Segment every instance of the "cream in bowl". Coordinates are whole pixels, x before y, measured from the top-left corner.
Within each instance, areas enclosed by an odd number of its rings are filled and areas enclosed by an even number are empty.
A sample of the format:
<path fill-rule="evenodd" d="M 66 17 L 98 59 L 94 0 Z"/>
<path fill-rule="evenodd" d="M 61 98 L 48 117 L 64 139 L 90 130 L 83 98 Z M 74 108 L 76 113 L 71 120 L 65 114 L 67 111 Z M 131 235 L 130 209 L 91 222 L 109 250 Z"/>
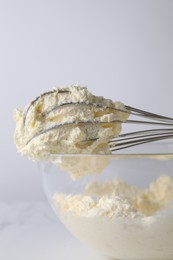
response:
<path fill-rule="evenodd" d="M 116 259 L 173 259 L 173 171 L 173 160 L 171 155 L 144 154 L 138 155 L 78 155 L 79 160 L 86 161 L 86 168 L 89 164 L 89 160 L 91 160 L 90 174 L 74 180 L 70 177 L 69 172 L 61 167 L 57 168 L 57 165 L 46 163 L 42 163 L 43 180 L 45 191 L 49 201 L 57 215 L 68 229 L 79 239 L 104 255 Z M 98 162 L 106 160 L 107 164 L 96 174 L 95 169 Z M 93 168 L 93 159 L 95 156 L 96 165 Z M 71 155 L 71 159 L 75 156 L 75 161 L 77 156 Z M 66 157 L 66 154 L 59 157 Z M 85 162 L 83 165 L 85 169 Z"/>
<path fill-rule="evenodd" d="M 15 115 L 16 122 L 15 143 L 17 148 L 20 153 L 35 161 L 40 161 L 45 191 L 48 199 L 57 215 L 69 230 L 78 238 L 106 256 L 116 259 L 145 259 L 173 259 L 173 156 L 171 143 L 155 143 L 144 145 L 147 151 L 143 152 L 138 151 L 132 154 L 132 150 L 127 154 L 111 154 L 111 148 L 114 152 L 116 147 L 121 147 L 121 141 L 114 141 L 114 137 L 120 137 L 121 128 L 123 123 L 140 123 L 144 121 L 128 120 L 129 115 L 142 115 L 149 120 L 153 118 L 161 121 L 151 123 L 170 127 L 172 119 L 126 106 L 120 102 L 114 102 L 108 99 L 92 95 L 85 87 L 75 86 L 69 86 L 44 93 L 29 103 L 24 110 L 16 110 Z M 138 131 L 135 137 L 133 132 L 123 139 L 126 147 L 134 145 L 167 138 L 172 138 L 172 134 L 171 129 L 151 129 L 143 131 Z M 113 140 L 112 146 L 109 140 Z"/>

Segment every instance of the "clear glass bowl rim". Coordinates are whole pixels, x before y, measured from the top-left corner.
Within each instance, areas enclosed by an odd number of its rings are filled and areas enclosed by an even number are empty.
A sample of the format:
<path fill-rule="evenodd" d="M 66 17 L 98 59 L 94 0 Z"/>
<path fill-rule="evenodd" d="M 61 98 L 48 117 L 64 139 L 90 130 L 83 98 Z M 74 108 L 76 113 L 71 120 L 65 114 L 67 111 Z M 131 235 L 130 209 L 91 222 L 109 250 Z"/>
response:
<path fill-rule="evenodd" d="M 122 153 L 110 154 L 69 154 L 57 154 L 59 153 L 53 154 L 53 153 L 48 156 L 50 157 L 54 157 L 58 156 L 67 157 L 106 157 L 118 159 L 122 158 L 151 158 L 164 157 L 169 159 L 173 158 L 173 153 L 128 153 L 120 154 Z"/>
<path fill-rule="evenodd" d="M 151 158 L 156 158 L 163 157 L 169 159 L 173 158 L 173 141 L 161 141 L 159 142 L 153 142 L 136 146 L 131 148 L 127 148 L 110 153 L 79 153 L 50 153 L 49 156 L 52 157 L 60 156 L 67 157 L 103 157 L 119 159 L 128 158 Z M 154 148 L 158 152 L 152 151 L 154 152 L 148 152 Z"/>

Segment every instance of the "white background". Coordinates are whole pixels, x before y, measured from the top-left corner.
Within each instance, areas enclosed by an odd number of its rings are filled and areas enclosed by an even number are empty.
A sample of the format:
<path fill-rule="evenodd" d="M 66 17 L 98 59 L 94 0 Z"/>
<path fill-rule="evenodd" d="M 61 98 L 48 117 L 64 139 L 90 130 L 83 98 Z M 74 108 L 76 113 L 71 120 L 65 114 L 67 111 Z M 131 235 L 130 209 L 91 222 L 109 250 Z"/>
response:
<path fill-rule="evenodd" d="M 173 106 L 172 102 L 173 90 L 173 0 L 145 0 L 141 1 L 123 0 L 47 0 L 43 1 L 35 0 L 0 0 L 0 116 L 1 120 L 0 127 L 0 150 L 1 158 L 0 181 L 0 200 L 31 200 L 44 198 L 41 184 L 41 180 L 37 165 L 17 153 L 13 141 L 13 136 L 15 125 L 13 118 L 13 108 L 22 108 L 31 100 L 43 92 L 49 90 L 53 87 L 74 84 L 88 85 L 89 90 L 95 94 L 122 101 L 128 105 L 168 115 L 173 115 Z"/>

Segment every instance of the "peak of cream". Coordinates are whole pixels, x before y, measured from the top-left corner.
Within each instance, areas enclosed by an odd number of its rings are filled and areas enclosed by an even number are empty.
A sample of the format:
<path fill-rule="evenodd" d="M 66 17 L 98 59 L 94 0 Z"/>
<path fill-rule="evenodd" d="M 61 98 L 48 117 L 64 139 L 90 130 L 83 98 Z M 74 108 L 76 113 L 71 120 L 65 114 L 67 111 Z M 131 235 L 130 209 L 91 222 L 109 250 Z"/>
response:
<path fill-rule="evenodd" d="M 119 134 L 121 130 L 121 123 L 127 120 L 129 115 L 124 105 L 120 102 L 114 102 L 108 99 L 91 94 L 86 87 L 76 86 L 69 86 L 61 88 L 56 88 L 51 91 L 42 94 L 36 98 L 23 110 L 16 110 L 15 113 L 16 126 L 15 133 L 15 143 L 18 150 L 22 155 L 25 155 L 34 160 L 41 160 L 46 158 L 51 154 L 59 154 L 104 153 L 111 153 L 108 145 L 108 141 L 111 137 Z"/>

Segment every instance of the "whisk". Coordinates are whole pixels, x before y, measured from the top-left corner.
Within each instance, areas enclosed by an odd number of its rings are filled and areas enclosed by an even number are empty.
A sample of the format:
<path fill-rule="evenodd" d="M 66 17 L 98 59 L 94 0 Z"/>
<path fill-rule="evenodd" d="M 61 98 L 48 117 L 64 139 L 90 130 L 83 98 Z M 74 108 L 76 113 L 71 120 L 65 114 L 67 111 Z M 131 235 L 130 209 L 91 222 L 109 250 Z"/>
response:
<path fill-rule="evenodd" d="M 119 112 L 126 113 L 134 117 L 138 117 L 138 119 L 122 121 L 118 120 L 109 122 L 112 123 L 134 124 L 143 125 L 147 125 L 152 127 L 157 125 L 157 128 L 144 130 L 142 131 L 129 132 L 121 134 L 113 138 L 109 142 L 109 146 L 111 151 L 115 151 L 147 143 L 166 139 L 173 138 L 173 118 L 168 117 L 142 110 L 129 106 L 125 106 L 125 110 L 120 109 L 113 107 L 106 107 L 101 104 L 91 103 L 79 102 L 71 103 L 67 103 L 57 106 L 56 106 L 49 111 L 47 111 L 44 117 L 48 116 L 51 112 L 60 109 L 61 107 L 78 105 L 83 106 L 93 106 L 98 108 L 105 109 L 115 110 Z M 31 141 L 36 137 L 50 131 L 55 130 L 62 127 L 69 126 L 84 125 L 82 124 L 89 125 L 95 123 L 102 124 L 109 123 L 107 122 L 94 121 L 90 120 L 92 121 L 87 121 L 69 122 L 56 124 L 35 134 L 33 137 L 28 140 L 27 145 Z M 24 126 L 28 111 L 33 103 L 35 103 L 38 98 L 32 102 L 30 106 L 27 110 L 25 114 L 24 121 Z M 90 139 L 80 141 L 83 142 L 96 141 L 98 138 Z M 50 92 L 44 94 L 44 95 L 52 93 Z M 162 126 L 163 128 L 158 128 Z"/>
<path fill-rule="evenodd" d="M 127 120 L 121 123 L 130 124 L 134 124 L 145 125 L 154 126 L 161 127 L 159 126 L 166 127 L 168 128 L 157 128 L 140 131 L 129 132 L 121 134 L 116 137 L 112 138 L 109 142 L 109 146 L 111 151 L 115 151 L 127 148 L 138 145 L 152 142 L 161 140 L 173 138 L 173 118 L 168 117 L 157 114 L 142 110 L 129 106 L 125 106 L 126 110 L 129 114 L 137 117 L 142 120 L 135 119 L 133 120 Z M 123 112 L 123 109 L 119 111 Z"/>

